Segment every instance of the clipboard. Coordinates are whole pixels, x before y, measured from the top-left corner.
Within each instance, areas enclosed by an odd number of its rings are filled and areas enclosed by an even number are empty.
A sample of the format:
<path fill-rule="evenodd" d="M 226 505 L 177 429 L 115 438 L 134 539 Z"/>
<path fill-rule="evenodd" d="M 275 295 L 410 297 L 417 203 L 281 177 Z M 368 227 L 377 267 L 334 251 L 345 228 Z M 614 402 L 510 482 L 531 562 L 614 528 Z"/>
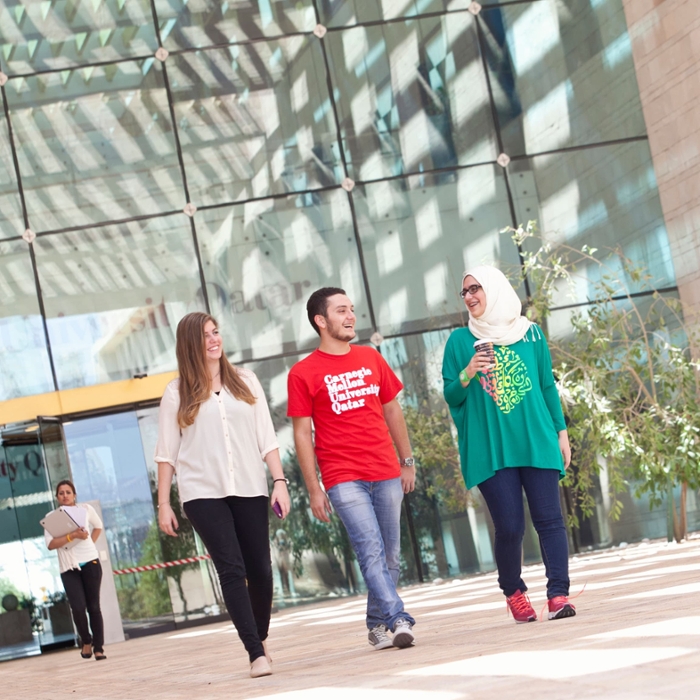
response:
<path fill-rule="evenodd" d="M 60 509 L 69 515 L 76 524 L 77 527 L 87 529 L 87 517 L 88 513 L 85 508 L 78 506 L 60 506 Z"/>
<path fill-rule="evenodd" d="M 47 514 L 40 522 L 43 528 L 54 538 L 64 536 L 80 528 L 80 527 L 70 515 L 60 507 L 59 508 Z M 81 540 L 77 539 L 66 544 L 62 549 L 70 549 Z"/>

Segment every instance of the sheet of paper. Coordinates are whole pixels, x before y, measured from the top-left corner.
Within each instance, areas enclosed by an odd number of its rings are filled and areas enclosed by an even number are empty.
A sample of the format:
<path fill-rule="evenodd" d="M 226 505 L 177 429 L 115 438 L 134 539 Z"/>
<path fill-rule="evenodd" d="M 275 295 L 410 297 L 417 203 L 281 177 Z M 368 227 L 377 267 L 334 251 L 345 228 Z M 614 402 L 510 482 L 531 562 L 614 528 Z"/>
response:
<path fill-rule="evenodd" d="M 61 509 L 69 515 L 76 523 L 78 527 L 85 528 L 87 519 L 87 509 L 76 506 L 61 506 Z"/>

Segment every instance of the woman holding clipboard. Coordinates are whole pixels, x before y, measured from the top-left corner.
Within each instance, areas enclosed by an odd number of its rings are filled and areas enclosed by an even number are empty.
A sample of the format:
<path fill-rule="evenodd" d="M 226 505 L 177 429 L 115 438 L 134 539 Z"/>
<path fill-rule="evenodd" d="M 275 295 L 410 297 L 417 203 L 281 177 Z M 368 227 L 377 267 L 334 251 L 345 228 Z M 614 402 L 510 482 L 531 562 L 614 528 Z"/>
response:
<path fill-rule="evenodd" d="M 102 532 L 103 524 L 93 507 L 85 503 L 77 505 L 75 487 L 71 481 L 63 480 L 56 486 L 56 498 L 60 506 L 73 506 L 85 510 L 85 527 L 78 527 L 67 534 L 55 537 L 45 529 L 45 538 L 49 550 L 57 550 L 61 577 L 82 646 L 81 656 L 86 659 L 91 658 L 94 650 L 95 660 L 106 660 L 103 646 L 104 642 L 104 629 L 100 603 L 100 590 L 102 575 L 102 569 L 97 548 L 94 543 Z"/>

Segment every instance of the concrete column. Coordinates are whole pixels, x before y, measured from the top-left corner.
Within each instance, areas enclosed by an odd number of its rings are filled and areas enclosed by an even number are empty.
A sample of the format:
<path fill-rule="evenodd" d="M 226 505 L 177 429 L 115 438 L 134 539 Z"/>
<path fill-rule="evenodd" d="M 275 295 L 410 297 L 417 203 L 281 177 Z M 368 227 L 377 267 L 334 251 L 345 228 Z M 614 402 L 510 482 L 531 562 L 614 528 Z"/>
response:
<path fill-rule="evenodd" d="M 664 214 L 681 298 L 694 321 L 700 322 L 700 116 L 700 0 L 623 0 L 631 40 L 641 99 Z"/>

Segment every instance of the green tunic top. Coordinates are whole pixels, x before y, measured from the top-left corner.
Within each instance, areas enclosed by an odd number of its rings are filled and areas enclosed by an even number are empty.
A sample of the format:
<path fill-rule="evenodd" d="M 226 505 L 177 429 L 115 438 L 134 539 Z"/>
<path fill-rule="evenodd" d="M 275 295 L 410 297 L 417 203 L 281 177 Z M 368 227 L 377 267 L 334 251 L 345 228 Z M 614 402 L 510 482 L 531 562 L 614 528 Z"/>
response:
<path fill-rule="evenodd" d="M 458 375 L 469 363 L 474 354 L 473 344 L 477 339 L 468 328 L 456 329 L 446 343 L 443 364 L 444 395 L 457 428 L 462 472 L 468 489 L 492 477 L 497 470 L 510 467 L 533 467 L 560 470 L 563 479 L 565 472 L 557 434 L 566 427 L 558 393 L 554 380 L 549 349 L 542 330 L 534 323 L 522 340 L 508 346 L 495 346 L 495 368 L 486 374 L 477 374 L 465 388 L 461 384 Z"/>

